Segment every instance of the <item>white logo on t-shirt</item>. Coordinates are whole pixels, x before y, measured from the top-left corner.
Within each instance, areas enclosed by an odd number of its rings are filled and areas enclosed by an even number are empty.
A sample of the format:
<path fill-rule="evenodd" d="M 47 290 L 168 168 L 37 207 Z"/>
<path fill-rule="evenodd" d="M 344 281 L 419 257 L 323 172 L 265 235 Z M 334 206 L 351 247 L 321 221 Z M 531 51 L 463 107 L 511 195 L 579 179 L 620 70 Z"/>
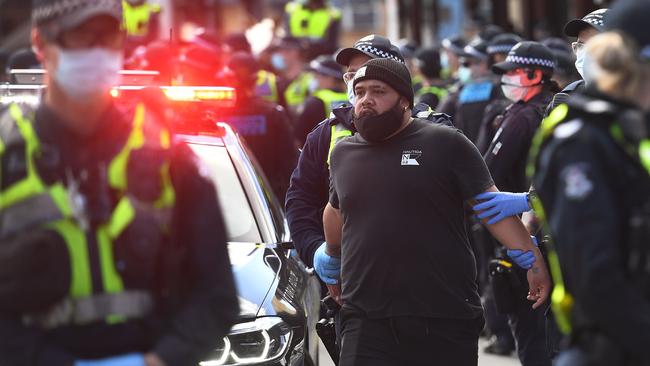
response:
<path fill-rule="evenodd" d="M 401 162 L 402 167 L 403 166 L 418 166 L 420 165 L 418 161 L 416 160 L 421 157 L 422 153 L 420 150 L 410 150 L 408 151 L 403 151 Z"/>

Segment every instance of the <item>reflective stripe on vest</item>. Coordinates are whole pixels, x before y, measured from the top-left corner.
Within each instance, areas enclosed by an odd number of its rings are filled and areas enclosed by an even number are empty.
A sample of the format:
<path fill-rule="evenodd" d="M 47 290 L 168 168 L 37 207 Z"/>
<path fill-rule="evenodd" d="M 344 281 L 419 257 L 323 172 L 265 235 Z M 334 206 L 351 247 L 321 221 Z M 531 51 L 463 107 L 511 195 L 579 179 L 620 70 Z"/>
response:
<path fill-rule="evenodd" d="M 325 109 L 325 114 L 324 118 L 328 118 L 333 109 L 345 104 L 348 103 L 348 98 L 347 93 L 337 92 L 327 89 L 321 89 L 311 94 L 315 97 L 319 99 L 324 103 Z"/>
<path fill-rule="evenodd" d="M 303 72 L 292 82 L 288 86 L 284 93 L 286 103 L 288 107 L 296 107 L 301 105 L 309 94 L 309 88 L 313 75 L 307 72 Z"/>
<path fill-rule="evenodd" d="M 124 0 L 122 1 L 123 9 L 123 19 L 124 27 L 128 36 L 148 36 L 150 18 L 152 14 L 160 12 L 160 6 L 156 4 L 150 4 L 146 2 L 143 5 L 133 6 Z"/>
<path fill-rule="evenodd" d="M 346 137 L 353 135 L 352 131 L 339 122 L 331 127 L 331 135 L 329 148 L 328 152 L 327 163 L 328 167 L 330 164 L 330 160 L 332 152 L 336 144 Z"/>
<path fill-rule="evenodd" d="M 257 76 L 256 84 L 255 89 L 255 94 L 263 99 L 274 103 L 278 103 L 277 79 L 275 74 L 266 70 L 259 70 Z"/>
<path fill-rule="evenodd" d="M 301 4 L 294 2 L 290 2 L 285 8 L 289 21 L 289 31 L 291 36 L 299 38 L 313 38 L 320 39 L 324 38 L 329 27 L 332 21 L 337 20 L 341 18 L 341 13 L 338 9 L 329 7 L 313 10 L 307 9 Z"/>
<path fill-rule="evenodd" d="M 123 281 L 116 269 L 113 254 L 113 242 L 129 225 L 135 219 L 135 210 L 130 198 L 125 194 L 127 187 L 127 169 L 130 152 L 152 143 L 164 149 L 170 149 L 170 134 L 164 127 L 153 133 L 152 128 L 144 123 L 146 114 L 144 105 L 140 103 L 136 107 L 135 115 L 130 134 L 124 147 L 109 164 L 109 185 L 122 194 L 108 221 L 100 225 L 95 233 L 99 249 L 100 267 L 105 294 L 93 294 L 88 245 L 86 233 L 74 219 L 67 192 L 61 182 L 48 186 L 41 180 L 35 168 L 35 160 L 39 151 L 40 143 L 30 120 L 24 117 L 19 105 L 11 105 L 9 109 L 10 114 L 24 141 L 26 153 L 27 176 L 0 193 L 0 213 L 3 217 L 15 215 L 19 212 L 25 217 L 30 209 L 35 217 L 40 217 L 42 209 L 50 214 L 57 209 L 59 215 L 41 223 L 44 227 L 54 230 L 63 238 L 67 246 L 71 267 L 71 281 L 68 299 L 54 307 L 46 313 L 28 317 L 34 319 L 48 319 L 41 326 L 57 326 L 67 324 L 80 324 L 76 321 L 81 319 L 85 322 L 105 320 L 110 323 L 122 321 L 134 314 L 143 315 L 150 310 L 150 306 L 128 310 L 126 313 L 116 312 L 117 306 L 104 306 L 107 302 L 113 304 L 146 304 L 147 301 L 134 302 L 124 297 L 133 297 L 133 292 L 125 295 Z M 174 205 L 175 195 L 169 174 L 169 162 L 164 162 L 159 170 L 162 188 L 160 195 L 152 205 L 157 209 L 169 209 Z M 87 310 L 85 314 L 78 313 L 66 311 L 69 301 L 82 301 L 86 304 L 97 303 L 97 308 Z M 140 295 L 151 296 L 147 293 L 140 292 Z M 108 301 L 106 296 L 115 296 Z M 88 314 L 95 314 L 90 320 Z M 42 196 L 51 197 L 49 201 Z"/>

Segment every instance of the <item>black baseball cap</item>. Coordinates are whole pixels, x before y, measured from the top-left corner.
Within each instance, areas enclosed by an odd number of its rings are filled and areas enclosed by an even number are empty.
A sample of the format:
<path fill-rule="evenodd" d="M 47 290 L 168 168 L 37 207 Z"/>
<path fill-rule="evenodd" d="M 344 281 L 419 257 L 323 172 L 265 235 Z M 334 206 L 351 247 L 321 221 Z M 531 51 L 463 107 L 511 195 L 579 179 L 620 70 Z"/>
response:
<path fill-rule="evenodd" d="M 626 0 L 621 0 L 614 5 L 611 11 L 607 14 L 605 30 L 610 31 L 620 31 L 635 41 L 636 45 L 639 49 L 640 57 L 645 60 L 650 60 L 650 32 L 648 32 L 648 26 L 650 23 L 650 1 L 646 0 L 636 0 L 632 1 Z"/>
<path fill-rule="evenodd" d="M 398 47 L 392 44 L 389 39 L 378 35 L 372 34 L 358 40 L 353 47 L 344 48 L 337 53 L 335 57 L 336 62 L 344 66 L 348 66 L 350 61 L 353 56 L 361 54 L 371 57 L 372 59 L 379 58 L 385 58 L 394 60 L 399 62 L 404 63 L 404 58 Z"/>
<path fill-rule="evenodd" d="M 565 25 L 564 30 L 564 34 L 571 37 L 578 37 L 579 33 L 583 30 L 591 27 L 595 29 L 599 32 L 601 32 L 605 30 L 606 15 L 609 9 L 605 8 L 601 8 L 590 13 L 586 15 L 581 19 L 574 19 L 570 21 Z"/>
<path fill-rule="evenodd" d="M 62 31 L 68 30 L 76 27 L 88 20 L 96 16 L 105 15 L 114 18 L 120 25 L 122 21 L 122 4 L 121 0 L 32 0 L 32 14 L 31 12 L 32 23 L 37 26 L 48 25 L 49 31 L 56 35 Z"/>
<path fill-rule="evenodd" d="M 505 60 L 492 66 L 493 72 L 500 75 L 518 68 L 526 68 L 539 69 L 547 73 L 552 74 L 555 67 L 555 58 L 552 52 L 549 48 L 538 42 L 528 41 L 523 41 L 513 47 L 508 54 Z"/>
<path fill-rule="evenodd" d="M 315 72 L 320 74 L 338 79 L 342 78 L 344 73 L 340 64 L 337 63 L 332 56 L 322 55 L 311 61 L 308 67 Z"/>

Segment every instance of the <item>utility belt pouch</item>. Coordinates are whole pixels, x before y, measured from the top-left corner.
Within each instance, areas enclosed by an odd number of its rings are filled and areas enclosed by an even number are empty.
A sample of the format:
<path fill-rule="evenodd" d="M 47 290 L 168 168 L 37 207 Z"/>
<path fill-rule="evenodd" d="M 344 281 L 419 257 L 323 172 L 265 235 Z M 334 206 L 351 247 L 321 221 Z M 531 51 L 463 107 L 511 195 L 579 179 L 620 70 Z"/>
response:
<path fill-rule="evenodd" d="M 517 275 L 515 265 L 509 259 L 503 258 L 497 258 L 490 261 L 488 267 L 490 275 L 490 284 L 493 290 L 496 308 L 499 313 L 504 314 L 512 313 L 515 309 L 517 303 L 516 298 L 521 292 L 522 284 Z"/>

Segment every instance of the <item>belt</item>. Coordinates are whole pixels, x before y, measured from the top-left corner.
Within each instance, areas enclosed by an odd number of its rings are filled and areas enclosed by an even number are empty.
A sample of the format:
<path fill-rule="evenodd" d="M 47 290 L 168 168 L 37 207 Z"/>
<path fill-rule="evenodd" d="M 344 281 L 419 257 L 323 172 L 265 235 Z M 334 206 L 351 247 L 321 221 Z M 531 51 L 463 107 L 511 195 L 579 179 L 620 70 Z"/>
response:
<path fill-rule="evenodd" d="M 153 301 L 152 297 L 148 292 L 140 291 L 125 291 L 114 294 L 99 294 L 77 299 L 72 299 L 68 298 L 57 304 L 50 309 L 42 313 L 25 315 L 22 320 L 26 324 L 32 324 L 39 325 L 44 328 L 49 329 L 67 325 L 82 325 L 97 322 L 106 321 L 109 317 L 114 316 L 130 319 L 141 318 L 149 314 L 153 307 Z"/>

